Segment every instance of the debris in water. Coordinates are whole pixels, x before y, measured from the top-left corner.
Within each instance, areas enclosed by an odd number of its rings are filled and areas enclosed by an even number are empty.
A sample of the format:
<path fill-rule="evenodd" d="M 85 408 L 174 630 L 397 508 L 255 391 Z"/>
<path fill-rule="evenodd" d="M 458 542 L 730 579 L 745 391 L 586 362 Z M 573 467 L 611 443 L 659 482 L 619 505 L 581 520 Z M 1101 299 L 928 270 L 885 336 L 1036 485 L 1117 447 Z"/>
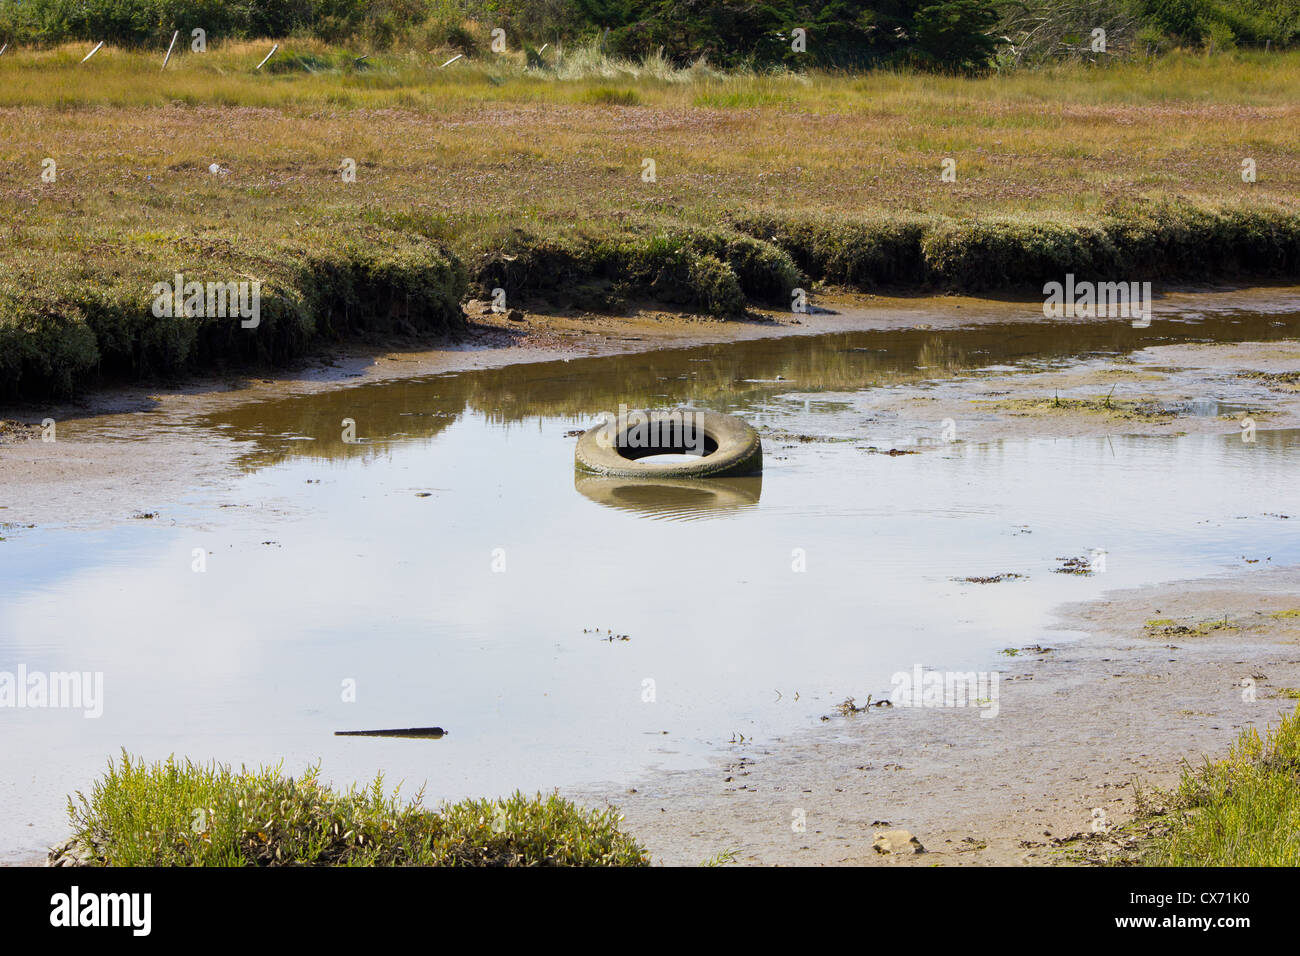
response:
<path fill-rule="evenodd" d="M 1090 557 L 1073 557 L 1065 558 L 1059 557 L 1055 559 L 1062 562 L 1062 566 L 1054 570 L 1055 573 L 1082 575 L 1089 575 L 1094 573 Z"/>
<path fill-rule="evenodd" d="M 437 739 L 444 736 L 448 733 L 441 727 L 428 727 L 424 728 L 390 729 L 354 731 L 336 731 L 334 736 L 362 736 Z"/>

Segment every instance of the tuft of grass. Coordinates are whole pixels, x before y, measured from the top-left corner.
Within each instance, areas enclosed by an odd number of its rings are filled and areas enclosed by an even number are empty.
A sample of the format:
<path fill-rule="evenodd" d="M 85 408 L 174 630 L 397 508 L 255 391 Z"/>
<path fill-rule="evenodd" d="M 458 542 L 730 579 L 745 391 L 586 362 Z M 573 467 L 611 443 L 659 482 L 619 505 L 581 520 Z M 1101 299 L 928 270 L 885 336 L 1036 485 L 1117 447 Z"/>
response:
<path fill-rule="evenodd" d="M 1163 866 L 1300 866 L 1300 712 L 1285 716 L 1279 725 L 1262 735 L 1254 727 L 1244 732 L 1223 761 L 1207 761 L 1197 769 L 1186 767 L 1166 814 L 1167 830 L 1149 845 L 1143 862 Z"/>
<path fill-rule="evenodd" d="M 88 797 L 79 792 L 67 802 L 75 848 L 96 866 L 455 866 L 645 866 L 649 855 L 637 841 L 620 831 L 617 810 L 585 810 L 555 795 L 527 797 L 518 792 L 504 800 L 466 800 L 431 811 L 421 805 L 422 792 L 406 804 L 387 792 L 381 775 L 365 788 L 338 793 L 319 783 L 319 767 L 309 767 L 300 778 L 282 776 L 278 767 L 236 772 L 226 765 L 202 765 L 174 759 L 148 764 L 123 752 L 119 763 L 109 762 L 107 772 L 95 782 Z"/>
<path fill-rule="evenodd" d="M 1238 625 L 1230 623 L 1226 615 L 1221 619 L 1212 619 L 1189 624 L 1183 624 L 1168 618 L 1152 619 L 1145 622 L 1144 628 L 1148 636 L 1169 637 L 1177 636 L 1190 637 L 1203 637 L 1220 630 L 1234 631 L 1239 629 Z"/>
<path fill-rule="evenodd" d="M 641 103 L 641 98 L 635 90 L 629 89 L 618 89 L 603 86 L 584 91 L 581 97 L 583 102 L 604 105 L 613 105 L 634 106 Z"/>

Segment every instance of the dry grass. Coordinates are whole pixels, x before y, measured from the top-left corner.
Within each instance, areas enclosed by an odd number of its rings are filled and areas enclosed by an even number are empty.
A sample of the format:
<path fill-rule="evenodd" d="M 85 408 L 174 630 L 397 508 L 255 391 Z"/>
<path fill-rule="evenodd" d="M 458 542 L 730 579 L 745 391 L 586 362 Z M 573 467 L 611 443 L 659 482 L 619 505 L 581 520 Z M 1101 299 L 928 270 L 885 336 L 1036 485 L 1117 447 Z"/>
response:
<path fill-rule="evenodd" d="M 1039 269 L 1030 245 L 1041 247 L 1052 272 L 1075 263 L 1071 234 L 1150 201 L 1180 200 L 1179 208 L 1300 213 L 1300 163 L 1293 136 L 1300 123 L 1300 54 L 1177 57 L 1097 69 L 1079 65 L 975 79 L 889 73 L 865 75 L 723 74 L 702 63 L 683 70 L 655 60 L 639 64 L 609 60 L 590 50 L 547 53 L 548 67 L 529 70 L 519 54 L 459 61 L 443 69 L 449 51 L 374 54 L 359 64 L 349 51 L 291 40 L 257 73 L 270 43 L 223 44 L 202 55 L 182 51 L 162 73 L 160 55 L 105 48 L 83 65 L 84 47 L 8 51 L 0 60 L 0 212 L 5 220 L 0 291 L 29 301 L 57 288 L 63 301 L 83 301 L 77 289 L 136 283 L 145 263 L 169 277 L 176 249 L 274 250 L 310 237 L 347 233 L 360 243 L 389 243 L 395 235 L 442 242 L 477 276 L 488 252 L 564 239 L 568 261 L 594 259 L 584 249 L 630 240 L 653 245 L 661 234 L 696 235 L 742 217 L 765 239 L 784 224 L 829 217 L 885 232 L 788 236 L 781 241 L 809 277 L 859 284 L 910 282 L 927 269 L 955 286 L 1023 282 Z M 30 381 L 73 382 L 99 361 L 89 340 L 69 328 L 48 333 L 69 352 L 36 372 L 51 346 L 37 341 L 25 359 Z M 1200 269 L 1206 250 L 1224 248 L 1207 223 L 1157 211 L 1147 217 L 1166 229 L 1152 249 L 1203 232 L 1170 274 Z M 1269 226 L 1247 225 L 1265 238 L 1235 250 L 1238 260 L 1288 261 L 1294 242 Z M 738 292 L 729 261 L 693 269 L 717 286 L 718 314 L 735 310 Z M 1258 183 L 1243 183 L 1239 167 L 1246 156 L 1257 162 Z M 357 161 L 356 182 L 345 182 L 338 170 L 345 157 Z M 941 181 L 941 162 L 956 160 L 957 182 Z M 57 182 L 41 180 L 46 158 L 57 163 Z M 642 179 L 645 159 L 655 160 L 656 182 Z M 542 256 L 531 269 L 543 276 L 555 263 Z M 10 357 L 27 346 L 11 337 Z"/>
<path fill-rule="evenodd" d="M 253 73 L 268 46 L 247 43 L 180 57 L 160 75 L 160 57 L 106 49 L 79 66 L 80 47 L 44 53 L 10 51 L 0 62 L 0 202 L 11 221 L 61 228 L 165 229 L 292 228 L 295 219 L 402 213 L 446 218 L 447 233 L 483 233 L 485 222 L 500 226 L 664 218 L 714 223 L 721 212 L 764 210 L 866 217 L 899 215 L 973 218 L 996 213 L 1086 222 L 1121 197 L 1175 195 L 1217 206 L 1251 203 L 1300 209 L 1300 159 L 1293 147 L 1300 121 L 1300 55 L 1162 61 L 1155 69 L 1137 63 L 1102 71 L 1079 67 L 974 80 L 877 73 L 870 76 L 721 76 L 705 68 L 675 73 L 665 66 L 606 77 L 589 61 L 568 80 L 501 58 L 437 68 L 440 53 L 385 57 L 361 71 L 346 57 L 309 43 L 290 43 L 266 67 L 311 55 L 319 72 Z M 362 164 L 355 184 L 343 184 L 336 170 L 345 156 Z M 49 156 L 59 163 L 58 184 L 40 183 L 40 161 Z M 1239 165 L 1246 156 L 1257 161 L 1258 183 L 1242 183 Z M 957 160 L 957 183 L 940 182 L 943 158 Z M 609 105 L 603 92 L 626 93 L 639 105 Z M 640 179 L 644 158 L 656 160 L 657 183 Z M 209 176 L 212 161 L 231 169 L 228 177 Z"/>

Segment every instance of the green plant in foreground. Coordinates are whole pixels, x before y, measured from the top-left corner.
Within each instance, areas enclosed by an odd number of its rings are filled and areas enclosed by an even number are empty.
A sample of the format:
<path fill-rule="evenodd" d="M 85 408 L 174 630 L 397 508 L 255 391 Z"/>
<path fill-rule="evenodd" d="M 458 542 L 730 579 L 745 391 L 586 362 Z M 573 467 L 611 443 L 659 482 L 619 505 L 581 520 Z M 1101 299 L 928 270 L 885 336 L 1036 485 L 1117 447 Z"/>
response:
<path fill-rule="evenodd" d="M 309 767 L 300 778 L 282 776 L 279 767 L 234 771 L 227 765 L 202 765 L 173 757 L 150 765 L 123 752 L 119 763 L 109 762 L 107 772 L 93 784 L 89 797 L 79 792 L 67 802 L 74 842 L 104 866 L 270 866 L 295 865 L 378 866 L 417 865 L 525 866 L 540 865 L 641 866 L 650 863 L 644 847 L 617 828 L 621 818 L 615 809 L 586 810 L 557 795 L 528 797 L 518 792 L 503 800 L 464 800 L 433 811 L 421 806 L 422 790 L 409 802 L 400 802 L 396 791 L 388 795 L 381 774 L 367 787 L 339 793 L 320 783 L 318 767 Z"/>
<path fill-rule="evenodd" d="M 1254 727 L 1244 732 L 1225 759 L 1215 762 L 1207 760 L 1199 769 L 1186 768 L 1168 814 L 1171 821 L 1168 830 L 1149 847 L 1144 862 L 1154 865 L 1181 866 L 1300 866 L 1300 711 L 1284 717 L 1280 724 L 1261 735 Z"/>

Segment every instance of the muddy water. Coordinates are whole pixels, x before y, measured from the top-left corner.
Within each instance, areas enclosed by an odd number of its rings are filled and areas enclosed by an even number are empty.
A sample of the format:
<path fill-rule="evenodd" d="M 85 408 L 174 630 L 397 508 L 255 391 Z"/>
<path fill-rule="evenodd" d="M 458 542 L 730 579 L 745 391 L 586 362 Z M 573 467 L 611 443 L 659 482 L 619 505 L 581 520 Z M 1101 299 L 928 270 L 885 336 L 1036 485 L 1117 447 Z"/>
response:
<path fill-rule="evenodd" d="M 943 444 L 912 456 L 875 453 L 938 431 L 938 423 L 893 423 L 882 433 L 859 406 L 871 389 L 1011 367 L 1042 367 L 1165 342 L 1267 340 L 1296 336 L 1300 315 L 1256 312 L 1174 316 L 1143 330 L 1115 325 L 1001 325 L 946 332 L 843 333 L 522 366 L 366 386 L 242 407 L 190 423 L 243 441 L 242 476 L 145 519 L 92 533 L 46 528 L 8 533 L 0 548 L 0 670 L 103 672 L 103 716 L 40 708 L 0 710 L 0 859 L 24 859 L 62 834 L 65 794 L 85 785 L 120 747 L 155 759 L 175 754 L 247 764 L 283 761 L 290 772 L 319 760 L 325 777 L 343 785 L 383 772 L 434 799 L 633 780 L 653 768 L 699 765 L 734 739 L 769 739 L 820 723 L 844 697 L 886 696 L 893 672 L 922 667 L 994 670 L 1002 649 L 1078 639 L 1047 628 L 1053 606 L 1118 588 L 1300 559 L 1300 432 L 1261 430 L 1253 446 L 1233 435 L 1146 439 L 1122 436 Z M 744 415 L 767 435 L 762 479 L 649 485 L 574 476 L 572 432 L 619 405 L 693 404 Z M 448 732 L 439 739 L 334 737 L 334 731 L 438 727 Z M 1092 555 L 1104 550 L 1105 571 L 1084 577 L 1054 573 L 1063 558 Z M 985 586 L 955 579 L 1006 572 L 1024 577 Z M 1230 396 L 1206 395 L 1203 413 L 1218 414 Z"/>

